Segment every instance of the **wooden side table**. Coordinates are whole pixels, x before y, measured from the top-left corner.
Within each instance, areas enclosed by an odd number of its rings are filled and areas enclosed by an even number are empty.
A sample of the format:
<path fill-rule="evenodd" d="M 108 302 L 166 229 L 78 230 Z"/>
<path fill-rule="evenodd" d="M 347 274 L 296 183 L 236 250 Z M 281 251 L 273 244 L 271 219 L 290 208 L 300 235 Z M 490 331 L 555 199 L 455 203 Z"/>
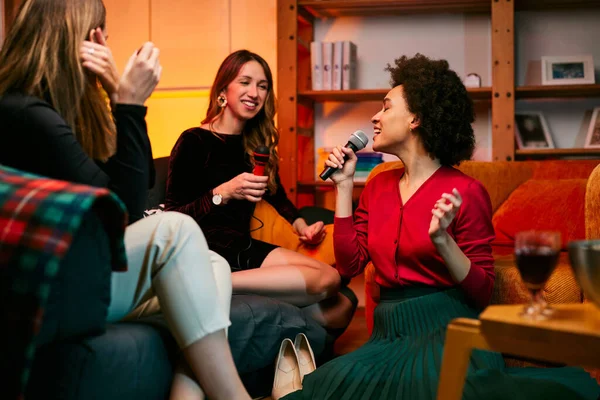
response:
<path fill-rule="evenodd" d="M 437 396 L 437 400 L 460 400 L 470 359 L 471 351 L 475 349 L 489 350 L 539 360 L 591 367 L 600 367 L 600 310 L 593 303 L 552 305 L 556 313 L 550 318 L 542 321 L 533 321 L 523 318 L 519 314 L 525 305 L 494 305 L 485 309 L 478 320 L 462 318 L 455 319 L 448 325 Z"/>

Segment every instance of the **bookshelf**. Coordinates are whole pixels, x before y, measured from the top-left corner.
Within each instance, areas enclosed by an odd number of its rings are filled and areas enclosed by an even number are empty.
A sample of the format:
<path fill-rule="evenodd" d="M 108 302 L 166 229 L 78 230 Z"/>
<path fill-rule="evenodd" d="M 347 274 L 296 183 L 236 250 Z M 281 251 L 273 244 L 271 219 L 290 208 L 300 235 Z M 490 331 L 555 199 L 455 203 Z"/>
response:
<path fill-rule="evenodd" d="M 381 101 L 389 89 L 361 89 L 341 91 L 310 91 L 310 57 L 309 44 L 313 41 L 315 21 L 322 18 L 333 19 L 340 17 L 371 16 L 418 15 L 483 13 L 490 16 L 491 60 L 491 86 L 468 90 L 474 101 L 489 103 L 491 110 L 491 159 L 506 161 L 527 158 L 545 159 L 578 156 L 600 158 L 600 151 L 596 149 L 563 149 L 523 150 L 515 149 L 515 136 L 514 117 L 517 100 L 558 99 L 579 99 L 600 98 L 600 85 L 540 86 L 520 86 L 515 83 L 515 11 L 537 11 L 600 8 L 600 0 L 321 0 L 278 0 L 278 97 L 279 101 L 278 124 L 281 133 L 280 146 L 281 178 L 291 200 L 299 206 L 315 204 L 315 194 L 331 187 L 330 183 L 315 181 L 315 107 L 319 104 L 334 102 L 351 103 Z M 356 186 L 360 189 L 365 184 L 358 182 Z"/>
<path fill-rule="evenodd" d="M 376 101 L 381 102 L 390 89 L 387 89 L 362 89 L 335 91 L 327 91 L 323 90 L 313 91 L 314 90 L 299 91 L 298 94 L 299 101 L 309 100 L 315 102 L 353 102 Z M 492 90 L 491 87 L 483 87 L 481 88 L 471 88 L 468 90 L 473 100 L 491 101 Z"/>
<path fill-rule="evenodd" d="M 600 84 L 593 84 L 588 85 L 566 85 L 544 86 L 521 86 L 516 88 L 516 99 L 530 99 L 553 98 L 579 98 L 600 97 Z"/>

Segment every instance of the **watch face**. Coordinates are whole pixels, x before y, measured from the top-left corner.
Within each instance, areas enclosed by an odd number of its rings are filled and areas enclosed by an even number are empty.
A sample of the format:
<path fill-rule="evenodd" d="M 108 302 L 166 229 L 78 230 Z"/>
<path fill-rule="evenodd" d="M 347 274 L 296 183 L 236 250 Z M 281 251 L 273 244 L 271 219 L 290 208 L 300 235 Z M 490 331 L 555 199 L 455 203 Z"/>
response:
<path fill-rule="evenodd" d="M 222 202 L 222 196 L 219 194 L 214 194 L 212 198 L 212 202 L 216 205 L 220 205 Z"/>

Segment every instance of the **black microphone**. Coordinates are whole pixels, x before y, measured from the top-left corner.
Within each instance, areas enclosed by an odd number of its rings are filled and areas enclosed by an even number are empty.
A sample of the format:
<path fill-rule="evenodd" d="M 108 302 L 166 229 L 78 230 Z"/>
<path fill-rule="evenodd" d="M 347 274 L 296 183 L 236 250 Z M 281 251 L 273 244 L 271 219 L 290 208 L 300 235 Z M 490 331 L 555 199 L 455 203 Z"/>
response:
<path fill-rule="evenodd" d="M 268 148 L 263 145 L 259 145 L 255 150 L 253 154 L 254 163 L 253 174 L 256 175 L 263 176 L 265 172 L 265 168 L 269 160 L 270 156 L 270 152 Z"/>
<path fill-rule="evenodd" d="M 360 150 L 366 147 L 368 142 L 368 138 L 363 131 L 357 130 L 350 136 L 347 143 L 344 147 L 349 148 L 355 153 Z M 338 169 L 331 167 L 326 167 L 320 175 L 320 178 L 325 181 Z M 348 155 L 344 155 L 344 160 L 347 160 Z"/>

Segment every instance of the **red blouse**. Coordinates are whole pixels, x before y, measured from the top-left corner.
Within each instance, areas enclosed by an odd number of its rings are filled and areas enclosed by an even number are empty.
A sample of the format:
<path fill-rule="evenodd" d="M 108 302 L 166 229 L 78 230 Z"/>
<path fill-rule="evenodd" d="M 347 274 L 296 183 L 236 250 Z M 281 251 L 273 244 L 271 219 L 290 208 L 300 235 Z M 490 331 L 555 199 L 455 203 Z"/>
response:
<path fill-rule="evenodd" d="M 404 204 L 399 193 L 399 181 L 404 171 L 400 169 L 381 172 L 367 184 L 362 194 L 354 217 L 336 218 L 334 228 L 334 246 L 337 268 L 342 276 L 350 278 L 361 273 L 370 260 L 377 270 L 376 282 L 383 287 L 397 287 L 417 285 L 425 285 L 437 287 L 451 287 L 457 285 L 430 239 L 428 231 L 432 216 L 431 209 L 444 192 L 449 193 L 456 187 L 464 201 L 447 230 L 471 262 L 470 270 L 464 280 L 458 284 L 476 305 L 483 308 L 490 302 L 495 276 L 491 244 L 495 236 L 492 221 L 491 201 L 486 190 L 480 182 L 451 167 L 440 167 Z"/>

